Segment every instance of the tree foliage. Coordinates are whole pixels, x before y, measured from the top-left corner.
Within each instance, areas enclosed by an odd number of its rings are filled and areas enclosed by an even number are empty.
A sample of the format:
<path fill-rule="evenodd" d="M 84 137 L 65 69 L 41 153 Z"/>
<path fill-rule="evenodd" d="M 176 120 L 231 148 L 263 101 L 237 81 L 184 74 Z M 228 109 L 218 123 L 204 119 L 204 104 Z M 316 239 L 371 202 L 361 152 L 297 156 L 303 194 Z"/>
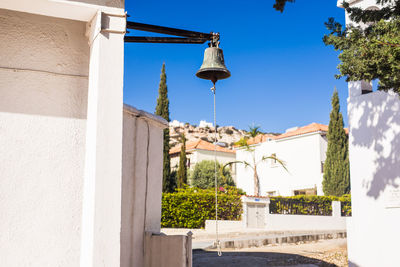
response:
<path fill-rule="evenodd" d="M 171 174 L 170 161 L 170 154 L 169 156 L 170 144 L 169 146 L 170 137 L 169 128 L 165 128 L 163 134 L 163 138 L 164 136 L 163 143 L 163 192 L 173 192 L 176 186 L 176 182 L 174 178 Z M 166 81 L 165 63 L 163 63 L 160 78 L 159 88 L 158 93 L 159 93 L 157 101 L 156 109 L 155 114 L 160 116 L 169 122 L 170 121 L 169 112 L 169 106 L 168 91 Z"/>
<path fill-rule="evenodd" d="M 210 160 L 203 160 L 195 165 L 194 169 L 191 175 L 192 186 L 204 189 L 211 188 L 215 188 L 215 170 L 214 161 Z M 222 165 L 217 161 L 217 180 L 218 186 L 224 187 L 229 186 L 235 186 L 235 185 L 230 172 L 228 169 L 222 169 Z"/>
<path fill-rule="evenodd" d="M 275 0 L 275 4 L 273 5 L 273 9 L 274 8 L 278 11 L 283 12 L 287 2 L 291 2 L 292 3 L 296 1 L 294 0 Z"/>
<path fill-rule="evenodd" d="M 178 188 L 183 188 L 187 183 L 187 169 L 186 144 L 186 139 L 184 134 L 182 134 L 181 137 L 181 143 L 182 141 L 180 156 L 179 164 L 177 174 L 177 184 Z"/>
<path fill-rule="evenodd" d="M 338 66 L 339 72 L 336 76 L 336 78 L 344 77 L 347 82 L 364 80 L 369 82 L 374 80 L 378 80 L 378 89 L 386 91 L 390 89 L 400 94 L 400 0 L 376 0 L 376 4 L 384 7 L 374 10 L 365 10 L 355 7 L 350 7 L 349 2 L 343 1 L 343 6 L 346 10 L 351 20 L 362 25 L 356 27 L 349 24 L 345 27 L 333 18 L 329 18 L 325 24 L 330 33 L 324 36 L 323 40 L 326 45 L 331 45 L 337 51 L 341 51 L 339 58 L 341 62 Z M 294 0 L 277 0 L 273 7 L 279 11 L 283 11 L 287 2 L 294 2 Z"/>
<path fill-rule="evenodd" d="M 332 97 L 332 110 L 330 114 L 330 119 L 328 132 L 327 136 L 328 140 L 328 146 L 326 154 L 326 160 L 324 166 L 324 172 L 322 186 L 323 184 L 323 191 L 325 195 L 337 196 L 341 196 L 350 192 L 350 177 L 349 164 L 348 141 L 348 137 L 344 129 L 343 119 L 340 108 L 338 92 L 335 90 Z"/>
<path fill-rule="evenodd" d="M 345 28 L 331 17 L 325 25 L 330 32 L 330 34 L 324 36 L 323 40 L 326 45 L 332 45 L 334 49 L 341 52 L 339 56 L 341 62 L 338 67 L 340 73 L 335 78 L 345 77 L 347 81 L 355 81 L 364 80 L 369 82 L 374 80 L 378 80 L 378 89 L 386 91 L 392 89 L 396 92 L 400 92 L 400 23 L 399 16 L 400 6 L 399 1 L 378 0 L 377 3 L 383 4 L 387 3 L 392 4 L 379 10 L 363 10 L 359 8 L 350 8 L 346 2 L 344 5 L 352 20 L 361 23 L 362 26 L 357 27 L 349 25 Z"/>

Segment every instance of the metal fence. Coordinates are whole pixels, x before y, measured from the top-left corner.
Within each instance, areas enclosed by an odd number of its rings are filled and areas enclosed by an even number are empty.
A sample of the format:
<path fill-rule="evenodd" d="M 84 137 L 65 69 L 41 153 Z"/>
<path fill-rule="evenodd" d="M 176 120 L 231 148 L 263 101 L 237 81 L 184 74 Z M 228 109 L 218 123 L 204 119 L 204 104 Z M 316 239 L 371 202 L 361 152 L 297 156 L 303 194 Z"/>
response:
<path fill-rule="evenodd" d="M 270 214 L 281 214 L 304 215 L 313 215 L 328 216 L 332 216 L 332 201 L 308 201 L 293 199 L 278 198 L 270 199 Z"/>
<path fill-rule="evenodd" d="M 348 217 L 352 216 L 351 201 L 341 201 L 341 216 L 345 216 Z"/>

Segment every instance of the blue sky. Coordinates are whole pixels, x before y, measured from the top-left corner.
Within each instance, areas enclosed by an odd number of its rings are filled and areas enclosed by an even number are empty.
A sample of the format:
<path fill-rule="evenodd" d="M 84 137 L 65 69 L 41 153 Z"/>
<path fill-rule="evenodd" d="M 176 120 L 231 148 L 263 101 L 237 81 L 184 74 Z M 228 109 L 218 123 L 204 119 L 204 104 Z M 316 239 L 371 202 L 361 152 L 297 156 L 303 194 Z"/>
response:
<path fill-rule="evenodd" d="M 284 132 L 287 128 L 305 125 L 314 122 L 329 124 L 330 101 L 334 88 L 338 89 L 342 112 L 347 126 L 347 85 L 343 79 L 337 80 L 333 77 L 337 73 L 338 53 L 323 44 L 322 38 L 326 31 L 324 23 L 330 16 L 344 22 L 344 11 L 336 7 L 336 0 L 299 0 L 292 4 L 288 4 L 284 13 L 277 12 L 272 7 L 274 0 L 254 1 L 207 1 L 179 1 L 175 0 L 165 1 L 148 0 L 144 1 L 127 1 L 125 6 L 132 21 L 205 32 L 221 32 L 221 47 L 224 51 L 225 63 L 232 74 L 231 78 L 217 82 L 217 124 L 222 126 L 231 125 L 241 129 L 247 129 L 250 124 L 260 125 L 265 132 Z M 125 67 L 124 102 L 152 113 L 155 109 L 162 62 L 166 63 L 167 82 L 169 93 L 171 119 L 197 124 L 202 120 L 213 121 L 211 82 L 199 79 L 194 75 L 202 63 L 205 44 L 144 44 L 126 43 L 125 48 Z M 135 32 L 135 35 L 150 35 L 150 33 Z"/>

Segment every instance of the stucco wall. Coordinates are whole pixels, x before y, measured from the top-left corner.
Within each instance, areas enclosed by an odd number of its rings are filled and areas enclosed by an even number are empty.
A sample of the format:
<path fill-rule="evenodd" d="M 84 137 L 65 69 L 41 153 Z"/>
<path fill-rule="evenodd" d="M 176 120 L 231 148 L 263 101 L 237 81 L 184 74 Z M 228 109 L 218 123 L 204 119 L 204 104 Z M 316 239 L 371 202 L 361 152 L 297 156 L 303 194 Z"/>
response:
<path fill-rule="evenodd" d="M 398 255 L 398 241 L 400 237 L 399 225 L 400 217 L 400 98 L 395 93 L 374 92 L 369 94 L 349 98 L 348 105 L 350 132 L 349 140 L 352 205 L 353 216 L 348 224 L 348 238 L 349 256 L 350 266 L 398 266 L 400 262 Z"/>
<path fill-rule="evenodd" d="M 400 235 L 399 226 L 400 214 L 400 96 L 392 92 L 387 93 L 378 91 L 362 95 L 362 89 L 372 89 L 368 82 L 349 82 L 348 110 L 349 126 L 349 146 L 350 172 L 352 200 L 352 217 L 347 222 L 348 236 L 348 249 L 349 267 L 369 267 L 380 266 L 385 267 L 400 266 L 400 261 L 398 256 Z M 376 0 L 355 1 L 353 6 L 365 9 L 376 8 Z M 346 24 L 352 23 L 347 13 L 346 14 Z"/>
<path fill-rule="evenodd" d="M 224 220 L 219 220 L 218 223 L 218 231 L 222 233 L 223 232 L 238 232 L 243 231 L 244 226 L 242 221 Z M 205 231 L 209 233 L 215 233 L 216 229 L 216 221 L 214 220 L 206 220 L 205 223 Z"/>
<path fill-rule="evenodd" d="M 144 266 L 145 253 L 144 246 L 144 239 L 145 231 L 156 233 L 160 233 L 161 209 L 162 177 L 162 167 L 163 129 L 167 126 L 167 122 L 155 121 L 148 117 L 149 115 L 136 110 L 126 105 L 124 109 L 123 138 L 122 202 L 121 254 L 121 266 L 126 267 L 139 267 Z M 153 253 L 150 250 L 146 253 Z"/>
<path fill-rule="evenodd" d="M 279 195 L 293 195 L 293 190 L 298 189 L 305 189 L 317 187 L 318 194 L 322 196 L 322 182 L 321 161 L 325 160 L 323 150 L 326 149 L 325 141 L 318 132 L 312 134 L 306 135 L 274 141 L 265 142 L 255 146 L 255 154 L 257 163 L 263 156 L 269 156 L 274 153 L 281 160 L 285 162 L 288 172 L 278 164 L 273 165 L 271 159 L 258 164 L 257 168 L 260 181 L 260 194 L 265 196 L 267 191 L 274 191 Z M 253 170 L 249 167 L 246 168 L 243 164 L 237 164 L 236 170 L 237 182 L 238 187 L 242 188 L 249 195 L 254 195 Z M 240 161 L 245 160 L 253 165 L 250 152 L 241 149 L 237 150 L 236 159 Z"/>
<path fill-rule="evenodd" d="M 197 150 L 196 153 L 197 153 L 196 162 L 200 162 L 204 160 L 214 160 L 214 151 L 201 150 Z M 217 161 L 224 164 L 235 160 L 235 154 L 233 153 L 217 152 Z"/>
<path fill-rule="evenodd" d="M 332 202 L 333 216 L 302 215 L 294 215 L 272 214 L 267 213 L 266 220 L 266 224 L 265 229 L 269 231 L 307 231 L 330 230 L 346 230 L 346 221 L 349 217 L 342 217 L 340 211 L 340 202 Z"/>
<path fill-rule="evenodd" d="M 229 232 L 242 231 L 245 229 L 261 229 L 265 231 L 308 231 L 331 230 L 346 230 L 346 221 L 349 217 L 341 217 L 340 202 L 334 201 L 332 203 L 332 216 L 302 215 L 274 214 L 269 213 L 269 198 L 263 198 L 259 199 L 250 197 L 242 197 L 244 213 L 243 211 L 242 221 L 218 221 L 218 228 L 220 232 Z M 256 204 L 264 206 L 265 218 L 264 226 L 261 228 L 250 228 L 247 221 L 248 220 L 247 215 L 248 204 Z M 205 229 L 207 232 L 211 232 L 215 231 L 215 220 L 206 220 Z"/>
<path fill-rule="evenodd" d="M 0 9 L 0 56 L 0 146 L 2 151 L 0 155 L 0 208 L 2 215 L 0 222 L 0 266 L 79 266 L 80 235 L 86 111 L 87 95 L 89 49 L 85 35 L 85 23 L 8 11 Z"/>

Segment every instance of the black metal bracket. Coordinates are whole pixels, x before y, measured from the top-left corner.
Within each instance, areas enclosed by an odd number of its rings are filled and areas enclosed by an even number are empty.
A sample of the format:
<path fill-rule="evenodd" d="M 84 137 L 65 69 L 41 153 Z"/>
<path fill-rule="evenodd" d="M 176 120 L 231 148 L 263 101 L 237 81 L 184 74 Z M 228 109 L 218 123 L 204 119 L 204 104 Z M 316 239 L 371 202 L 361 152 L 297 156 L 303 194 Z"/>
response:
<path fill-rule="evenodd" d="M 194 44 L 201 44 L 210 41 L 210 46 L 218 46 L 219 40 L 219 33 L 205 33 L 173 28 L 161 26 L 147 24 L 127 21 L 126 29 L 130 29 L 164 34 L 169 35 L 180 36 L 178 37 L 156 37 L 134 36 L 125 36 L 124 41 L 129 43 L 133 42 L 140 43 L 171 43 Z"/>

